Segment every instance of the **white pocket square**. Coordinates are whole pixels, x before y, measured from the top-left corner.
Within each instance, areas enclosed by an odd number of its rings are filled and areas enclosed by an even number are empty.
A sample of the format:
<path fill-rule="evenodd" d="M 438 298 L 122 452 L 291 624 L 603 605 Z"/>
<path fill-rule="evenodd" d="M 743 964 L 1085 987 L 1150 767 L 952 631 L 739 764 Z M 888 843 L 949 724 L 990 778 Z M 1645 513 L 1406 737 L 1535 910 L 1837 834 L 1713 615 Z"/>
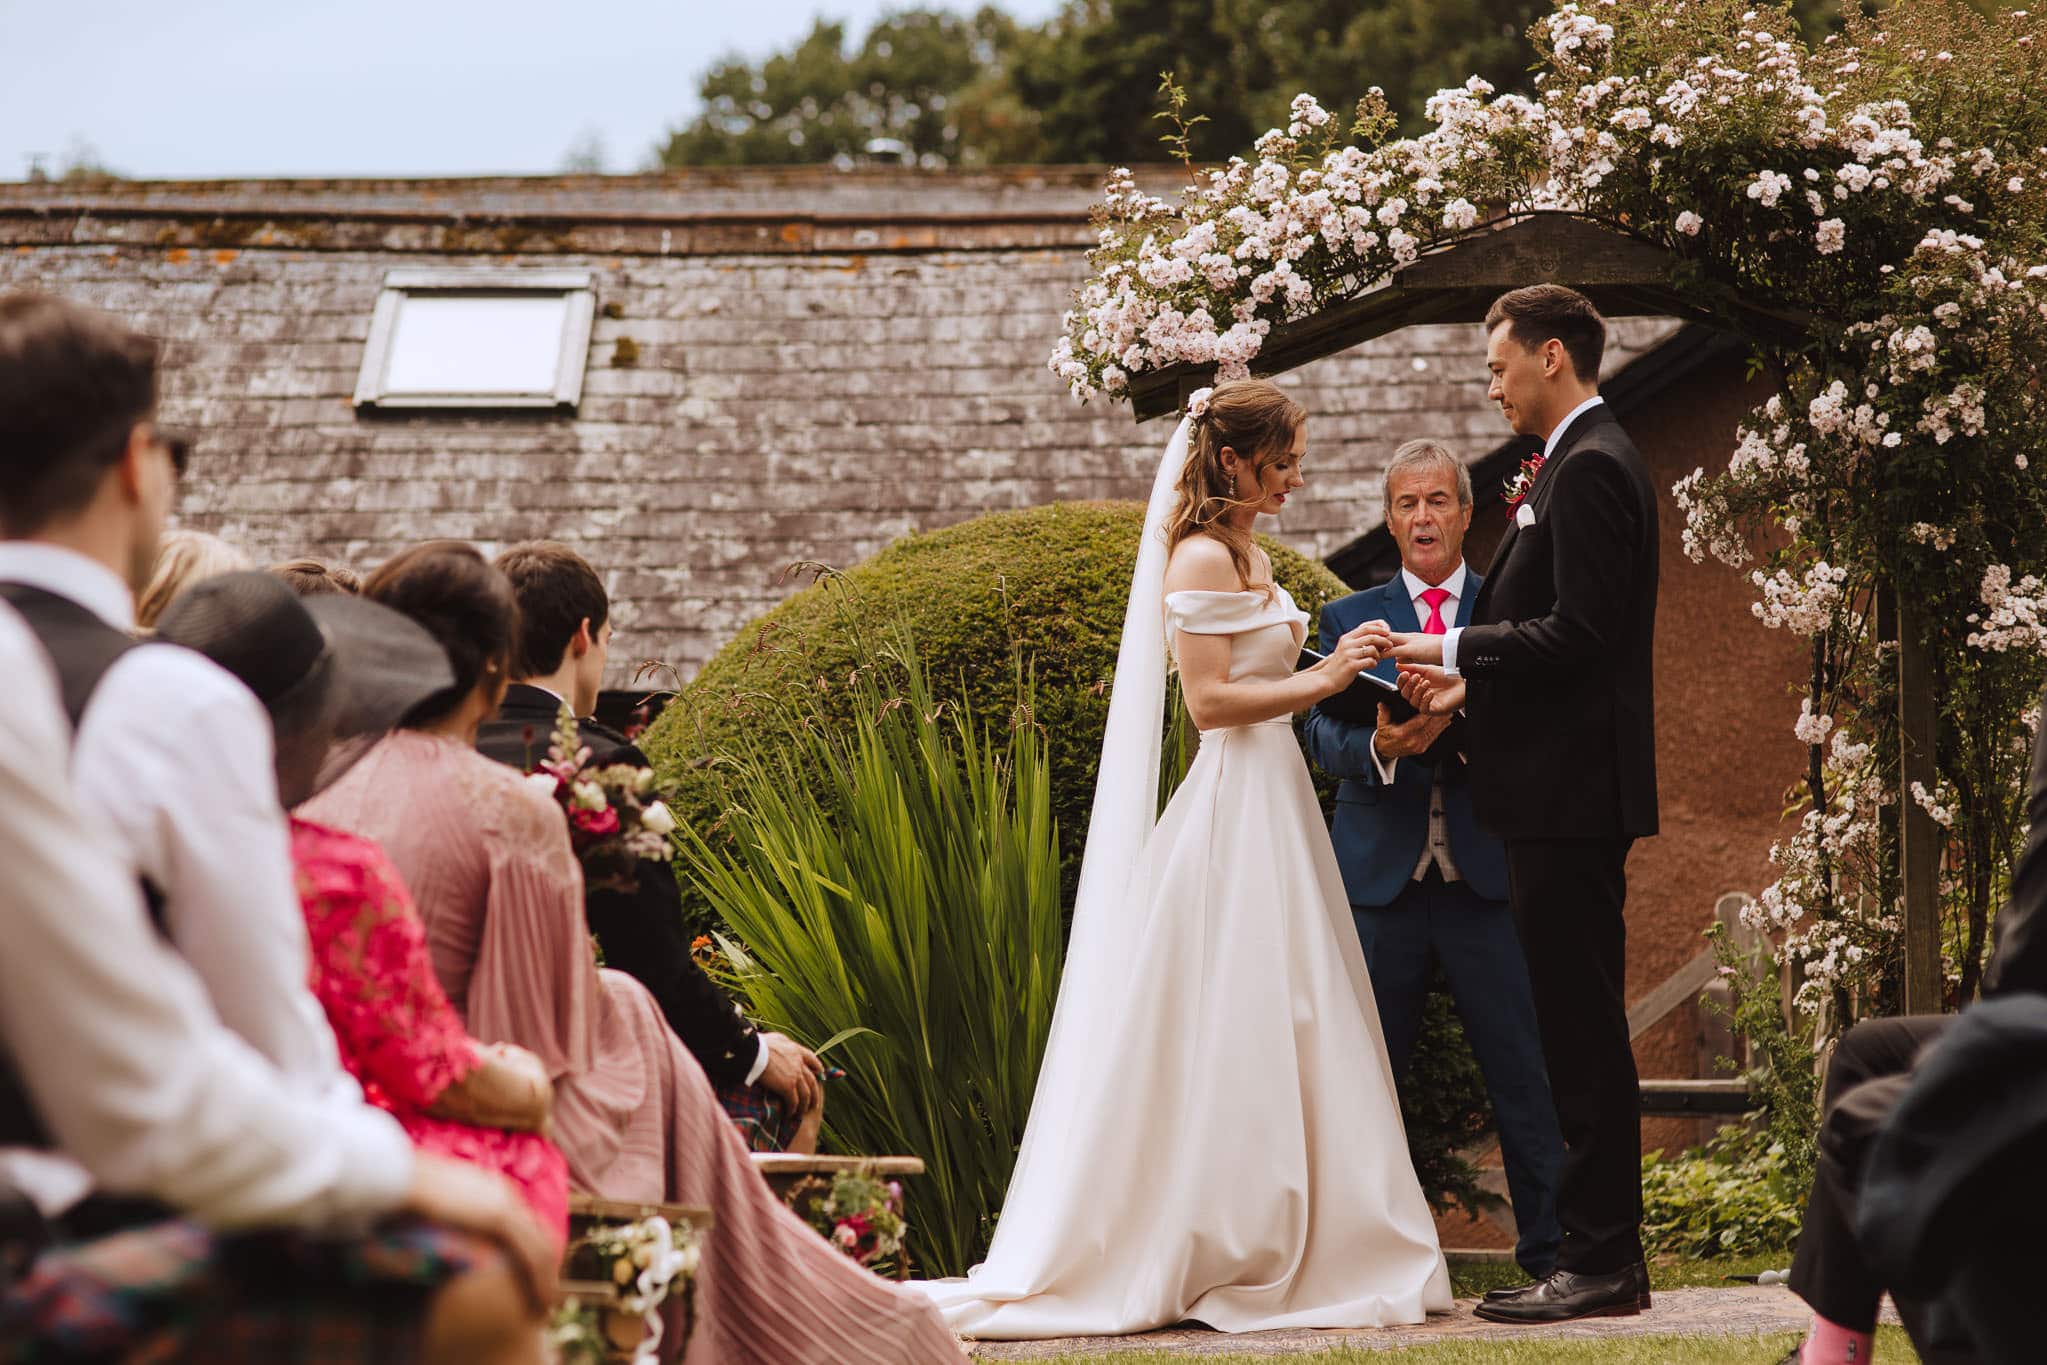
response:
<path fill-rule="evenodd" d="M 1536 519 L 1531 506 L 1524 502 L 1517 507 L 1515 518 L 1517 526 L 1525 529 L 1535 525 Z"/>

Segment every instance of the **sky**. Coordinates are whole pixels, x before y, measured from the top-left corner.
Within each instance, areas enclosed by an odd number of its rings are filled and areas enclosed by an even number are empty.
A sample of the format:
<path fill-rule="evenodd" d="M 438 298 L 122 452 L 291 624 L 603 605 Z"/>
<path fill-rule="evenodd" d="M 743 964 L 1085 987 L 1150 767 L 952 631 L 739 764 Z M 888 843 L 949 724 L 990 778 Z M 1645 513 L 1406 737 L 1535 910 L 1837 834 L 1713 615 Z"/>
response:
<path fill-rule="evenodd" d="M 607 0 L 585 8 L 571 0 L 499 0 L 490 6 L 431 0 L 194 0 L 180 6 L 139 0 L 0 0 L 0 179 L 22 179 L 36 154 L 54 172 L 87 147 L 98 162 L 123 175 L 144 178 L 468 174 L 554 171 L 571 148 L 594 133 L 612 171 L 640 170 L 667 129 L 695 112 L 698 77 L 718 58 L 736 51 L 757 59 L 803 35 L 817 16 L 845 20 L 856 38 L 883 12 L 911 0 Z M 1029 22 L 1050 16 L 1058 0 L 1002 0 L 1003 8 Z M 967 12 L 973 0 L 915 0 Z"/>

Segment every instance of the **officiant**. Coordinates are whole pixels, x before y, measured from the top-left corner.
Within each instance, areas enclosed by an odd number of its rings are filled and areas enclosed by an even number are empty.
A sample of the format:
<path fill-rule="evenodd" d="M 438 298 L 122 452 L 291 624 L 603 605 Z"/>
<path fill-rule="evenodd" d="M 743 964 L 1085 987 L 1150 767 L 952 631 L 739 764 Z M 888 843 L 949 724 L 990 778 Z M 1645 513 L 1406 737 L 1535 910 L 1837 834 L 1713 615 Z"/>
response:
<path fill-rule="evenodd" d="M 1313 708 L 1304 726 L 1308 754 L 1322 769 L 1340 779 L 1331 834 L 1373 986 L 1394 1077 L 1404 1090 L 1434 965 L 1441 967 L 1493 1105 L 1518 1233 L 1516 1260 L 1538 1281 L 1552 1270 L 1561 1238 L 1553 1202 L 1563 1146 L 1547 1079 L 1527 967 L 1508 903 L 1505 850 L 1476 822 L 1461 750 L 1463 719 L 1419 715 L 1398 696 L 1364 679 Z M 1395 631 L 1438 633 L 1467 624 L 1481 580 L 1463 561 L 1463 545 L 1474 507 L 1468 468 L 1443 445 L 1419 439 L 1399 446 L 1384 474 L 1384 507 L 1403 567 L 1389 582 L 1330 602 L 1320 612 L 1319 639 L 1331 641 L 1365 621 L 1383 620 Z M 1376 670 L 1386 683 L 1396 680 L 1390 659 Z"/>

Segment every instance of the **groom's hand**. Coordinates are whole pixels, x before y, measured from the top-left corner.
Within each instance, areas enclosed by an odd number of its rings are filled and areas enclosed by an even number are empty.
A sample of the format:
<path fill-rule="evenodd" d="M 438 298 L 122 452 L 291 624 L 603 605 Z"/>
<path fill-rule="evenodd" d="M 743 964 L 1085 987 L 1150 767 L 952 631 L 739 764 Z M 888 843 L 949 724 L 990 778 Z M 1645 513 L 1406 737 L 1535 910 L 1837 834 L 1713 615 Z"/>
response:
<path fill-rule="evenodd" d="M 1432 715 L 1421 711 L 1398 724 L 1392 723 L 1390 708 L 1382 703 L 1378 708 L 1378 723 L 1374 738 L 1374 746 L 1381 758 L 1389 760 L 1418 756 L 1426 752 L 1452 723 L 1453 717 L 1448 715 Z"/>
<path fill-rule="evenodd" d="M 1440 667 L 1443 663 L 1443 635 L 1402 632 L 1395 632 L 1390 634 L 1390 656 L 1403 663 L 1411 663 Z"/>
<path fill-rule="evenodd" d="M 1451 679 L 1441 668 L 1404 662 L 1399 665 L 1399 684 L 1402 695 L 1422 714 L 1432 716 L 1450 716 L 1465 705 L 1467 694 L 1466 682 L 1461 678 Z"/>

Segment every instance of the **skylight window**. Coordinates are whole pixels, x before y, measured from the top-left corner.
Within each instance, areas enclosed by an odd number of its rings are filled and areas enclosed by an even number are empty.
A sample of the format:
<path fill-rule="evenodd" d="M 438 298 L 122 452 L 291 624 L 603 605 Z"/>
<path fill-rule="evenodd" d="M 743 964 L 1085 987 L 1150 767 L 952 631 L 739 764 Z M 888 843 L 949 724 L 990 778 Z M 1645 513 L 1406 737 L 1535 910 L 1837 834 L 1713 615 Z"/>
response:
<path fill-rule="evenodd" d="M 585 270 L 409 269 L 389 271 L 375 307 L 355 396 L 358 407 L 471 409 L 574 408 L 579 401 L 594 311 L 591 273 Z"/>

